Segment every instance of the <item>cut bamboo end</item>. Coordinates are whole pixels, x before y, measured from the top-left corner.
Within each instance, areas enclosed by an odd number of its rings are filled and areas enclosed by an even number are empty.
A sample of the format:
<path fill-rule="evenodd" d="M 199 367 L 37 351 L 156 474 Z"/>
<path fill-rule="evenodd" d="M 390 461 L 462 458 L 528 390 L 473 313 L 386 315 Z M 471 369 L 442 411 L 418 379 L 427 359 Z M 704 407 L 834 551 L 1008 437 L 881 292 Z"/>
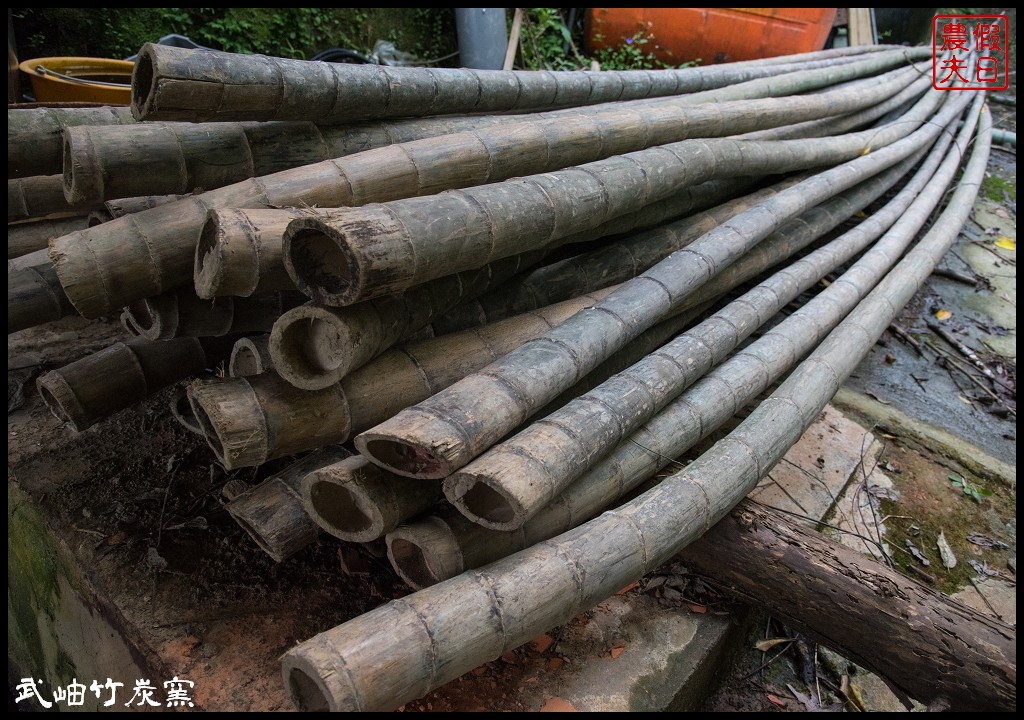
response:
<path fill-rule="evenodd" d="M 284 262 L 287 271 L 298 289 L 319 304 L 338 307 L 350 304 L 362 298 L 362 286 L 358 259 L 345 242 L 341 232 L 313 218 L 296 220 L 290 223 L 284 237 Z"/>
<path fill-rule="evenodd" d="M 196 418 L 188 398 L 187 392 L 183 389 L 178 391 L 169 403 L 169 408 L 172 415 L 178 423 L 191 432 L 202 436 L 205 435 L 203 428 Z"/>
<path fill-rule="evenodd" d="M 232 236 L 225 232 L 225 225 L 237 229 L 244 220 L 244 213 L 230 210 L 213 210 L 209 215 L 201 231 L 196 248 L 194 268 L 194 284 L 196 293 L 200 298 L 209 299 L 219 296 L 235 296 L 248 297 L 257 291 L 260 278 L 260 262 L 257 250 L 252 241 L 248 243 L 231 242 Z"/>
<path fill-rule="evenodd" d="M 72 387 L 62 375 L 56 372 L 52 372 L 41 376 L 37 381 L 37 388 L 42 399 L 52 415 L 63 423 L 70 424 L 76 431 L 80 432 L 92 424 L 92 420 L 78 399 Z"/>
<path fill-rule="evenodd" d="M 418 438 L 450 437 L 459 431 L 450 423 L 414 406 L 406 409 L 394 417 L 370 430 L 357 435 L 354 441 L 357 450 L 375 464 L 404 477 L 427 479 L 444 479 L 466 463 L 455 464 L 466 454 L 465 442 L 449 442 L 440 446 L 427 440 L 422 441 Z"/>
<path fill-rule="evenodd" d="M 520 499 L 487 476 L 464 472 L 458 472 L 447 479 L 442 486 L 447 500 L 470 520 L 492 530 L 513 531 L 522 526 L 530 516 L 529 509 L 524 506 Z"/>
<path fill-rule="evenodd" d="M 282 670 L 289 697 L 299 712 L 333 712 L 341 710 L 332 700 L 332 693 L 321 674 L 322 670 L 319 666 L 304 655 L 294 654 L 282 657 Z M 328 674 L 327 678 L 337 684 L 341 684 L 337 674 Z M 336 692 L 341 692 L 343 698 L 348 688 L 337 688 Z"/>
<path fill-rule="evenodd" d="M 461 573 L 466 569 L 463 553 L 457 537 L 450 527 L 440 517 L 430 516 L 412 524 L 402 525 L 385 536 L 388 557 L 394 571 L 408 584 L 417 590 L 430 586 Z"/>
<path fill-rule="evenodd" d="M 273 364 L 269 349 L 269 335 L 240 338 L 235 344 L 230 355 L 228 370 L 231 377 L 247 377 L 261 374 L 273 369 Z"/>
<path fill-rule="evenodd" d="M 136 60 L 131 81 L 131 108 L 132 116 L 137 120 L 141 120 L 152 107 L 155 101 L 154 66 L 152 57 L 147 43 L 143 48 Z"/>
<path fill-rule="evenodd" d="M 230 500 L 225 508 L 232 517 L 263 551 L 279 564 L 316 540 L 320 529 L 307 517 L 292 488 L 279 479 L 273 478 Z"/>
<path fill-rule="evenodd" d="M 162 295 L 137 301 L 126 307 L 123 311 L 128 322 L 138 335 L 150 340 L 173 338 L 177 324 L 176 308 L 173 304 L 163 303 L 167 307 L 161 308 L 154 305 L 162 300 Z M 174 315 L 170 323 L 167 316 L 168 312 Z"/>
<path fill-rule="evenodd" d="M 209 383 L 196 382 L 190 385 L 187 392 L 193 413 L 209 445 L 226 470 L 242 467 L 259 465 L 267 460 L 269 455 L 269 431 L 257 397 L 247 380 L 239 378 L 228 381 Z"/>
<path fill-rule="evenodd" d="M 274 324 L 270 336 L 270 350 L 276 370 L 281 376 L 296 387 L 307 390 L 318 390 L 326 388 L 338 382 L 354 367 L 353 354 L 349 351 L 358 340 L 340 318 L 329 310 L 313 305 L 304 305 L 290 310 L 282 315 Z"/>

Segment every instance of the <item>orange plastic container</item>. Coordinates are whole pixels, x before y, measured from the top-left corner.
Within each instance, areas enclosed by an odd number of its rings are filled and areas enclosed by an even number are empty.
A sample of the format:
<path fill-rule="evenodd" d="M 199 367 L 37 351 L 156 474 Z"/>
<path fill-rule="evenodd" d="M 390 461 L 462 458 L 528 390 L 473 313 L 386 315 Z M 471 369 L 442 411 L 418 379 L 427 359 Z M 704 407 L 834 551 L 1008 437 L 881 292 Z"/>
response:
<path fill-rule="evenodd" d="M 642 47 L 664 63 L 675 65 L 700 59 L 702 65 L 745 60 L 821 50 L 826 40 L 836 15 L 837 8 L 590 8 L 586 18 L 586 34 L 589 50 L 618 47 L 641 31 L 650 41 Z"/>
<path fill-rule="evenodd" d="M 83 57 L 50 57 L 27 60 L 20 63 L 19 68 L 30 77 L 36 102 L 93 102 L 117 105 L 129 105 L 131 98 L 130 85 L 134 62 L 114 59 Z"/>

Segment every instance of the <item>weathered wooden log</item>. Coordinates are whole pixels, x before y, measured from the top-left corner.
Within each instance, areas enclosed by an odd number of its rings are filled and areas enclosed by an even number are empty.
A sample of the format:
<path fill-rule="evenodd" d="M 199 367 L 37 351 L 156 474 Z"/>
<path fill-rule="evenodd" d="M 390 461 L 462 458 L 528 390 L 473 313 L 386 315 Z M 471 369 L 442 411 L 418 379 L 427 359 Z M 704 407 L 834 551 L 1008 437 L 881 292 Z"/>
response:
<path fill-rule="evenodd" d="M 498 530 L 514 530 L 524 524 L 612 449 L 728 355 L 751 334 L 826 275 L 858 253 L 885 229 L 872 223 L 874 234 L 853 232 L 781 270 L 639 362 L 487 451 L 444 481 L 445 496 L 457 509 L 476 523 Z M 801 247 L 838 226 L 883 194 L 917 160 L 915 156 L 847 193 L 826 202 L 785 225 L 765 240 Z M 945 135 L 930 156 L 932 171 L 944 156 L 951 137 Z"/>
<path fill-rule="evenodd" d="M 127 124 L 136 122 L 129 108 L 109 106 L 90 108 L 8 108 L 8 178 L 14 178 L 45 175 L 56 175 L 63 173 L 62 133 L 65 128 L 81 125 Z"/>
<path fill-rule="evenodd" d="M 134 338 L 125 342 L 119 342 L 56 370 L 45 373 L 37 379 L 37 387 L 45 403 L 57 418 L 69 424 L 77 431 L 81 431 L 101 420 L 142 400 L 156 391 L 195 374 L 226 358 L 232 343 L 226 339 L 200 340 L 196 338 L 179 338 L 174 340 L 153 342 L 142 338 Z"/>
<path fill-rule="evenodd" d="M 950 137 L 944 133 L 914 176 L 892 200 L 858 226 L 776 274 L 775 278 L 799 282 L 799 275 L 820 276 L 858 254 L 891 226 L 884 238 L 871 248 L 855 266 L 794 316 L 774 327 L 768 334 L 720 366 L 649 419 L 524 524 L 509 531 L 496 530 L 497 524 L 471 522 L 462 506 L 398 528 L 388 539 L 390 560 L 398 573 L 415 587 L 423 587 L 483 565 L 561 533 L 590 518 L 638 486 L 699 441 L 707 437 L 779 377 L 857 303 L 892 264 L 917 233 L 944 190 L 958 164 L 958 155 L 947 155 Z M 508 510 L 497 491 L 480 496 Z M 530 471 L 530 478 L 539 484 L 548 481 L 547 475 Z M 578 431 L 586 434 L 588 426 L 580 425 Z M 772 287 L 770 280 L 761 287 Z"/>
<path fill-rule="evenodd" d="M 931 115 L 939 100 L 930 92 L 904 123 L 877 130 L 818 139 L 756 142 L 727 139 L 684 140 L 544 174 L 441 193 L 430 198 L 412 197 L 364 207 L 339 209 L 325 218 L 301 218 L 290 222 L 285 237 L 285 264 L 297 287 L 322 305 L 344 305 L 401 291 L 448 273 L 477 267 L 517 252 L 560 245 L 570 234 L 596 227 L 609 220 L 665 198 L 683 187 L 719 177 L 787 172 L 847 161 L 863 152 L 866 146 L 880 148 L 910 133 L 918 122 Z"/>
<path fill-rule="evenodd" d="M 45 263 L 8 272 L 8 334 L 75 314 L 75 311 L 62 289 L 55 271 L 50 263 Z"/>
<path fill-rule="evenodd" d="M 279 563 L 284 561 L 316 540 L 320 532 L 319 527 L 306 513 L 301 500 L 301 486 L 306 474 L 342 461 L 352 454 L 346 449 L 338 445 L 313 452 L 257 485 L 237 495 L 225 504 L 225 510 L 251 536 L 258 546 Z"/>
<path fill-rule="evenodd" d="M 273 370 L 273 363 L 269 350 L 269 334 L 241 338 L 235 343 L 230 356 L 228 367 L 228 373 L 230 377 L 247 377 L 264 373 Z"/>
<path fill-rule="evenodd" d="M 271 57 L 183 49 L 146 43 L 140 52 L 132 80 L 132 112 L 137 119 L 198 121 L 285 120 L 310 120 L 327 124 L 368 119 L 565 107 L 677 94 L 737 83 L 748 79 L 779 74 L 779 64 L 735 64 L 682 70 L 560 73 L 528 71 L 505 72 L 462 69 L 387 67 L 308 62 Z"/>
<path fill-rule="evenodd" d="M 629 113 L 617 108 L 607 111 L 620 118 L 619 126 L 612 125 L 604 113 L 593 114 L 587 122 L 567 123 L 563 120 L 519 123 L 381 148 L 332 161 L 306 166 L 210 191 L 162 208 L 158 208 L 53 241 L 52 255 L 66 293 L 80 313 L 90 318 L 188 282 L 193 273 L 196 242 L 209 209 L 216 207 L 337 207 L 376 202 L 505 179 L 622 152 L 625 142 L 651 144 L 672 133 L 692 132 L 693 124 L 679 122 L 682 113 L 711 113 L 707 129 L 723 128 L 720 113 L 705 105 L 692 108 L 646 110 Z M 906 80 L 899 71 L 872 89 L 836 97 L 823 93 L 811 99 L 789 98 L 771 101 L 750 101 L 737 111 L 749 120 L 764 117 L 769 110 L 755 111 L 764 102 L 773 102 L 777 122 L 794 122 L 795 103 L 811 103 L 818 113 L 831 114 L 846 106 L 871 105 L 873 94 L 894 81 L 897 85 L 880 95 L 880 100 Z M 788 111 L 778 115 L 783 104 Z"/>
<path fill-rule="evenodd" d="M 393 349 L 323 390 L 309 391 L 297 389 L 274 373 L 191 387 L 189 393 L 195 414 L 203 423 L 208 442 L 221 462 L 229 469 L 259 464 L 275 458 L 334 443 L 344 442 L 356 428 L 368 428 L 411 404 L 460 379 L 465 374 L 486 365 L 505 352 L 542 333 L 602 297 L 604 293 L 595 293 L 490 325 L 439 338 L 432 338 Z"/>
<path fill-rule="evenodd" d="M 524 422 L 535 411 L 578 380 L 609 355 L 678 304 L 693 291 L 785 222 L 828 198 L 901 161 L 932 142 L 939 130 L 961 111 L 967 98 L 948 101 L 934 118 L 907 137 L 810 178 L 730 220 L 626 284 L 595 307 L 582 312 L 541 338 L 530 342 L 488 367 L 355 438 L 356 447 L 374 462 L 401 475 L 438 478 L 449 476 Z M 815 141 L 798 141 L 805 146 Z M 885 129 L 871 134 L 879 137 Z"/>
<path fill-rule="evenodd" d="M 60 175 L 36 176 L 8 179 L 8 213 L 9 223 L 24 220 L 51 217 L 71 217 L 84 216 L 103 204 L 92 202 L 71 204 L 65 200 L 63 192 L 63 181 Z"/>
<path fill-rule="evenodd" d="M 22 256 L 48 247 L 49 240 L 74 231 L 89 227 L 87 217 L 78 216 L 66 218 L 22 222 L 8 225 L 8 259 Z"/>
<path fill-rule="evenodd" d="M 134 303 L 126 308 L 132 323 L 143 337 L 149 340 L 160 340 L 178 337 L 210 337 L 259 332 L 269 332 L 277 317 L 306 300 L 300 294 L 286 292 L 266 293 L 246 298 L 224 297 L 211 301 L 198 298 L 191 288 L 183 287 L 172 291 Z"/>
<path fill-rule="evenodd" d="M 403 520 L 426 510 L 441 498 L 440 483 L 418 481 L 396 476 L 371 464 L 364 457 L 354 456 L 311 472 L 305 476 L 301 484 L 302 504 L 309 518 L 323 530 L 344 541 L 369 542 L 382 537 L 393 529 Z"/>
<path fill-rule="evenodd" d="M 987 162 L 991 124 L 987 112 L 962 180 L 949 206 L 920 243 L 789 378 L 731 433 L 693 463 L 634 500 L 552 540 L 511 557 L 392 602 L 316 636 L 288 651 L 282 659 L 284 682 L 299 709 L 364 710 L 389 709 L 411 700 L 580 613 L 671 558 L 733 509 L 801 435 L 952 244 L 971 208 Z M 1000 698 L 1015 694 L 1015 679 L 986 671 L 985 658 L 952 643 L 960 636 L 954 631 L 922 654 L 931 660 L 932 671 L 912 693 L 925 704 L 941 697 L 965 710 L 1006 709 Z M 965 691 L 964 654 L 980 670 L 969 677 L 978 683 Z M 993 622 L 994 645 L 1005 646 L 1005 629 Z M 876 657 L 858 660 L 874 670 Z M 888 598 L 890 586 L 881 586 L 878 593 Z"/>

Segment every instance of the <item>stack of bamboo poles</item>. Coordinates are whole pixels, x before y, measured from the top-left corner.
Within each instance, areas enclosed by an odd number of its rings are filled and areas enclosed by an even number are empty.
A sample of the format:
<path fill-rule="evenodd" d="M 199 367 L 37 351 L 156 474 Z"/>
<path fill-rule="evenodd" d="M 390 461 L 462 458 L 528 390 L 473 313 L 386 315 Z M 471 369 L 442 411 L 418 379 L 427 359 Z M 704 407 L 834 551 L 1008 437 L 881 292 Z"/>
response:
<path fill-rule="evenodd" d="M 971 93 L 936 92 L 925 72 L 930 49 L 863 47 L 705 68 L 614 73 L 501 72 L 335 65 L 146 45 L 134 74 L 132 114 L 9 110 L 9 144 L 35 143 L 46 152 L 9 155 L 9 255 L 48 246 L 48 259 L 8 275 L 11 332 L 75 313 L 91 319 L 118 313 L 131 339 L 40 377 L 39 389 L 54 412 L 80 430 L 154 392 L 229 359 L 229 376 L 198 379 L 172 402 L 174 415 L 203 436 L 227 470 L 318 450 L 258 487 L 231 490 L 227 509 L 266 552 L 282 562 L 325 532 L 353 543 L 385 540 L 396 572 L 421 591 L 303 642 L 284 657 L 285 681 L 298 708 L 391 709 L 563 622 L 664 561 L 723 517 L 799 436 L 956 236 L 987 153 L 988 119 Z M 749 417 L 691 466 L 623 506 L 621 499 L 746 407 Z M 971 160 L 940 224 L 908 251 L 968 154 Z M 29 217 L 41 233 L 32 244 L 13 235 Z"/>

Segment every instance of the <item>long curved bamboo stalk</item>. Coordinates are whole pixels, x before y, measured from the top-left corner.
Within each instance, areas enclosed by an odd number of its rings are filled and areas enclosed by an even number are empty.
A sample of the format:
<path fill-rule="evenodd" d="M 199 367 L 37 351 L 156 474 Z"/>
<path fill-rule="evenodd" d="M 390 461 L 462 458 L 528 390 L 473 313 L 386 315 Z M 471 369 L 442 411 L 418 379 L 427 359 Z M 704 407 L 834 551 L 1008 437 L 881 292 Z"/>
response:
<path fill-rule="evenodd" d="M 196 242 L 209 210 L 216 207 L 337 207 L 384 201 L 534 173 L 621 152 L 625 138 L 634 143 L 657 143 L 669 133 L 692 132 L 692 124 L 678 122 L 686 113 L 710 116 L 706 130 L 722 132 L 721 112 L 709 104 L 692 108 L 648 108 L 625 113 L 620 109 L 605 111 L 621 118 L 620 126 L 610 125 L 604 113 L 594 114 L 576 124 L 554 119 L 532 123 L 520 123 L 395 145 L 242 182 L 54 240 L 51 253 L 67 295 L 81 315 L 96 317 L 120 307 L 189 282 L 193 273 Z M 817 113 L 830 114 L 847 105 L 851 108 L 872 104 L 872 95 L 889 82 L 897 82 L 888 92 L 895 92 L 905 73 L 899 70 L 873 89 L 836 96 L 823 93 L 812 100 L 789 98 L 772 101 L 743 101 L 739 113 L 754 119 L 764 116 L 761 103 L 773 101 L 777 122 L 792 122 L 800 118 L 787 112 L 779 115 L 778 107 L 794 108 L 794 102 L 815 104 Z M 822 74 L 838 78 L 841 68 L 826 68 Z"/>
<path fill-rule="evenodd" d="M 41 375 L 37 380 L 37 386 L 44 401 L 54 415 L 80 432 L 101 420 L 140 401 L 160 389 L 195 374 L 227 357 L 232 343 L 224 339 L 177 338 L 173 340 L 153 342 L 142 338 L 134 338 L 125 342 L 119 342 L 58 369 Z"/>
<path fill-rule="evenodd" d="M 778 225 L 851 186 L 891 166 L 931 143 L 941 128 L 962 110 L 964 99 L 955 98 L 944 105 L 934 118 L 904 139 L 823 172 L 741 214 L 626 283 L 616 293 L 537 340 L 528 343 L 482 371 L 468 377 L 426 401 L 403 411 L 387 422 L 356 437 L 356 447 L 378 464 L 401 475 L 438 478 L 448 476 L 523 423 L 529 416 L 678 303 L 682 299 L 773 231 Z"/>
<path fill-rule="evenodd" d="M 83 125 L 129 124 L 135 122 L 130 109 L 126 107 L 105 106 L 93 108 L 8 108 L 8 178 L 54 175 L 63 173 L 62 133 L 65 128 Z"/>
<path fill-rule="evenodd" d="M 738 353 L 654 415 L 514 532 L 502 532 L 471 521 L 455 508 L 396 529 L 388 539 L 390 560 L 398 573 L 414 587 L 424 587 L 495 560 L 561 533 L 587 520 L 635 488 L 712 432 L 789 368 L 854 306 L 892 265 L 920 229 L 945 190 L 959 162 L 959 154 L 947 152 L 951 138 L 943 134 L 913 177 L 891 201 L 856 227 L 777 274 L 775 278 L 822 275 L 848 261 L 885 232 L 885 236 L 844 275 L 788 319 L 772 328 L 768 334 Z"/>
<path fill-rule="evenodd" d="M 60 284 L 56 272 L 49 262 L 8 272 L 8 334 L 75 314 L 75 310 L 67 298 Z"/>
<path fill-rule="evenodd" d="M 677 70 L 555 73 L 547 71 L 523 71 L 509 72 L 462 69 L 388 67 L 309 62 L 271 57 L 184 49 L 147 43 L 141 49 L 132 80 L 132 112 L 137 119 L 153 120 L 218 121 L 311 120 L 327 124 L 370 119 L 565 107 L 686 93 L 780 73 L 783 63 L 737 63 L 713 67 Z"/>
<path fill-rule="evenodd" d="M 49 240 L 74 231 L 88 227 L 88 219 L 82 215 L 75 217 L 32 221 L 13 224 L 8 225 L 8 259 L 22 256 L 48 247 Z"/>
<path fill-rule="evenodd" d="M 597 227 L 604 222 L 670 196 L 681 188 L 718 177 L 761 175 L 799 170 L 851 160 L 868 147 L 881 147 L 911 132 L 914 118 L 921 122 L 932 113 L 936 100 L 930 92 L 904 123 L 881 129 L 827 138 L 757 142 L 726 139 L 684 140 L 529 177 L 445 192 L 432 197 L 412 197 L 359 208 L 342 208 L 324 218 L 302 218 L 290 222 L 285 237 L 285 266 L 299 289 L 323 305 L 345 305 L 400 291 L 451 272 L 472 268 L 521 251 L 559 245 L 572 233 Z M 786 99 L 787 104 L 822 98 L 825 94 Z M 727 104 L 701 107 L 719 111 Z"/>
<path fill-rule="evenodd" d="M 319 527 L 307 515 L 301 501 L 301 487 L 306 475 L 350 457 L 351 453 L 343 447 L 335 446 L 313 452 L 257 485 L 235 496 L 224 506 L 226 511 L 266 553 L 279 563 L 284 561 L 316 540 L 320 533 Z"/>
<path fill-rule="evenodd" d="M 141 336 L 149 340 L 162 340 L 177 337 L 211 337 L 258 332 L 269 332 L 275 322 L 283 313 L 300 304 L 305 298 L 296 293 L 266 293 L 246 298 L 223 297 L 211 301 L 199 299 L 191 288 L 184 287 L 134 303 L 126 308 L 130 320 Z"/>
<path fill-rule="evenodd" d="M 34 176 L 8 179 L 8 215 L 9 223 L 19 221 L 52 216 L 62 217 L 87 215 L 90 211 L 102 207 L 102 203 L 88 202 L 71 204 L 66 201 L 63 190 L 63 179 L 59 174 L 48 176 Z"/>
<path fill-rule="evenodd" d="M 795 371 L 731 433 L 696 461 L 640 497 L 573 530 L 509 558 L 390 603 L 314 637 L 287 652 L 282 659 L 284 682 L 296 706 L 301 709 L 362 710 L 390 709 L 416 697 L 587 609 L 669 558 L 701 534 L 740 501 L 804 431 L 952 244 L 975 199 L 988 158 L 991 124 L 986 112 L 964 176 L 946 211 L 921 242 Z M 962 666 L 968 661 L 980 669 L 973 675 L 1013 692 L 1011 679 L 988 677 L 983 654 L 964 655 L 961 648 L 948 645 L 955 633 L 927 651 L 934 653 L 935 673 L 923 680 L 913 693 L 926 702 L 941 696 L 964 698 Z M 972 710 L 987 697 L 983 687 L 967 693 Z M 858 662 L 887 675 L 878 658 L 857 658 Z M 990 622 L 995 635 L 1003 631 Z"/>

